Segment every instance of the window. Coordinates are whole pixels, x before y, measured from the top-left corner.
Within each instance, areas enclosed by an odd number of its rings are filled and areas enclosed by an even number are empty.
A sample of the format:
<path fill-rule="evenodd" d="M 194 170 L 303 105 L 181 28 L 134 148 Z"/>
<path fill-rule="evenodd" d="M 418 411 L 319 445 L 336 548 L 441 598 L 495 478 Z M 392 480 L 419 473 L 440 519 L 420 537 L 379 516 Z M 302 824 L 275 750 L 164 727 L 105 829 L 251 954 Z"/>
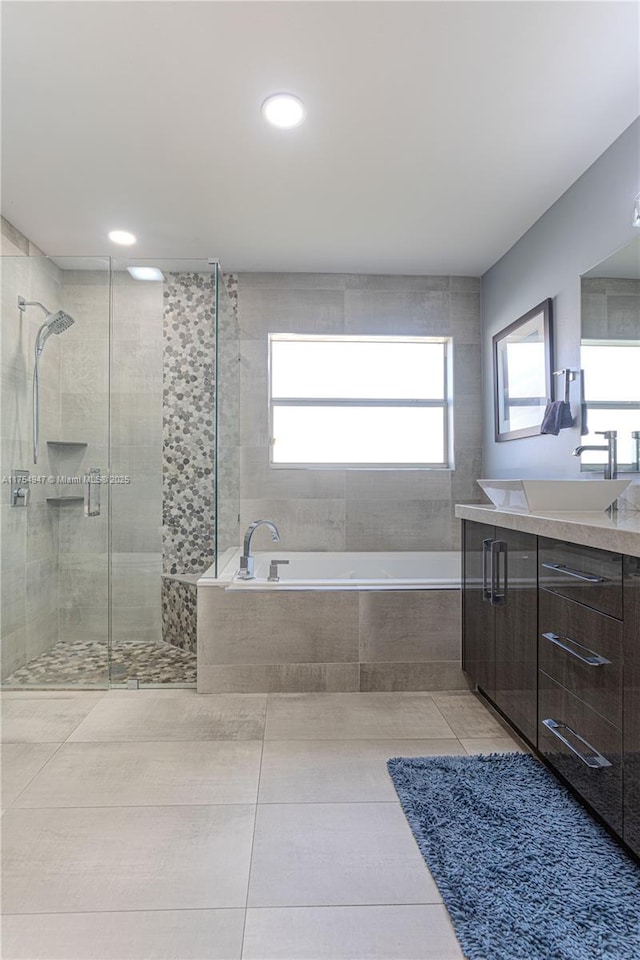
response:
<path fill-rule="evenodd" d="M 449 416 L 449 383 L 450 341 L 442 338 L 396 337 L 317 336 L 270 334 L 270 376 L 271 463 L 275 466 L 448 467 L 450 443 Z"/>
<path fill-rule="evenodd" d="M 587 406 L 587 423 L 590 434 L 581 441 L 586 444 L 606 444 L 605 439 L 594 435 L 597 430 L 618 430 L 617 447 L 619 467 L 629 468 L 636 461 L 636 441 L 631 437 L 632 432 L 640 430 L 640 402 L 638 398 L 638 374 L 640 370 L 640 342 L 628 340 L 621 341 L 583 340 L 581 344 L 581 360 L 584 371 Z M 585 451 L 580 459 L 585 468 L 606 463 L 607 455 L 605 451 Z"/>

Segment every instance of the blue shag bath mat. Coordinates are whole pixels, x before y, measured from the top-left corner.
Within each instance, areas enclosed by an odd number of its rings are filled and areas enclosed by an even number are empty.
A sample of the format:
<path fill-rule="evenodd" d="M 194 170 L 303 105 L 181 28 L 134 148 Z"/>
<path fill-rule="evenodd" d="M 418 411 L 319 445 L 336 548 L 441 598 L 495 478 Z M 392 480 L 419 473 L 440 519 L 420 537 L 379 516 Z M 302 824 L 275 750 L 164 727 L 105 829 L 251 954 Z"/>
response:
<path fill-rule="evenodd" d="M 487 756 L 457 757 L 395 758 L 387 766 L 416 841 L 436 881 L 467 960 L 640 960 L 640 869 L 541 763 L 528 754 L 494 754 Z"/>

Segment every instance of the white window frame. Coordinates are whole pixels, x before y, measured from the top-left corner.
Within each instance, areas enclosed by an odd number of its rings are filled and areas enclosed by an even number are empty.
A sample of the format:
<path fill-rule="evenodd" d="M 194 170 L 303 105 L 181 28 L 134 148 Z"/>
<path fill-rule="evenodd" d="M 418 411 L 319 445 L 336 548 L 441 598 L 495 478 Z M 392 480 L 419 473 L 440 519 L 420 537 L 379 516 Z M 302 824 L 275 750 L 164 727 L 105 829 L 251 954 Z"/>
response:
<path fill-rule="evenodd" d="M 587 424 L 589 424 L 589 410 L 596 410 L 627 411 L 638 410 L 640 419 L 640 401 L 614 401 L 586 399 Z M 623 348 L 630 347 L 637 349 L 640 357 L 640 342 L 636 340 L 602 339 L 587 338 L 581 340 L 581 346 L 611 346 Z M 593 451 L 585 451 L 581 456 L 581 472 L 593 472 L 602 471 L 603 463 L 593 458 Z M 633 463 L 618 462 L 618 470 L 623 472 L 637 470 L 637 465 Z M 590 434 L 585 444 L 605 444 L 604 439 L 596 436 L 592 439 Z M 589 396 L 588 383 L 585 390 Z"/>
<path fill-rule="evenodd" d="M 452 338 L 443 336 L 402 336 L 346 335 L 338 334 L 316 335 L 284 333 L 268 333 L 268 416 L 269 438 L 269 466 L 274 469 L 345 470 L 452 470 L 454 461 L 453 453 L 452 376 Z M 274 342 L 288 341 L 306 341 L 434 343 L 443 345 L 443 396 L 441 400 L 373 398 L 362 399 L 346 398 L 274 398 L 272 394 L 272 352 Z M 276 406 L 342 407 L 415 407 L 440 408 L 443 412 L 443 460 L 436 462 L 355 463 L 351 462 L 319 463 L 273 462 L 274 442 L 273 411 Z"/>

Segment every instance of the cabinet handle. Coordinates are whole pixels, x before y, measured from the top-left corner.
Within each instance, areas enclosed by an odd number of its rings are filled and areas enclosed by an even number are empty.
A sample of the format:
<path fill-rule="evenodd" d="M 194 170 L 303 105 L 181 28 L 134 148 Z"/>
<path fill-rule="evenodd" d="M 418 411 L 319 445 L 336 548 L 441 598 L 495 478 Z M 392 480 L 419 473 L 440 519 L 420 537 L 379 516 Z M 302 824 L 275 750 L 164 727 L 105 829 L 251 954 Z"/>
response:
<path fill-rule="evenodd" d="M 580 580 L 592 583 L 599 583 L 610 582 L 608 578 L 600 576 L 588 574 L 562 564 L 549 562 L 544 562 L 540 565 L 545 568 L 558 571 Z"/>
<path fill-rule="evenodd" d="M 582 737 L 566 724 L 557 721 L 551 718 L 542 721 L 542 724 L 588 767 L 595 769 L 613 766 L 610 762 Z M 587 756 L 583 755 L 560 731 L 562 728 L 568 732 L 591 751 L 591 755 Z"/>
<path fill-rule="evenodd" d="M 565 636 L 558 635 L 552 632 L 542 634 L 543 637 L 573 656 L 580 661 L 590 666 L 601 666 L 610 664 L 612 662 L 598 654 L 572 638 Z M 578 650 L 573 649 L 569 644 L 573 644 Z"/>
<path fill-rule="evenodd" d="M 491 545 L 491 601 L 492 605 L 497 606 L 506 604 L 507 600 L 508 566 L 508 550 L 506 541 L 493 541 Z M 500 593 L 500 558 L 501 554 L 504 558 L 503 585 L 502 591 Z"/>
<path fill-rule="evenodd" d="M 487 558 L 490 557 L 490 574 L 491 586 L 493 583 L 493 556 L 491 552 L 491 547 L 494 542 L 491 538 L 483 540 L 482 546 L 482 587 L 483 601 L 492 602 L 493 594 L 493 588 L 488 586 L 487 565 Z"/>

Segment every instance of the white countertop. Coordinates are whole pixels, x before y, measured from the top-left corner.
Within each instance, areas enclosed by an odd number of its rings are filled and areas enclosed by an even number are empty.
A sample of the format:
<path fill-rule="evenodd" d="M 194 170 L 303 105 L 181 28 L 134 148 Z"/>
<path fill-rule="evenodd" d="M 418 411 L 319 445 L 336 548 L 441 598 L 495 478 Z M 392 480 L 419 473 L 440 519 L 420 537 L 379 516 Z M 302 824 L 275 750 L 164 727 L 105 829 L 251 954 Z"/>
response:
<path fill-rule="evenodd" d="M 542 514 L 532 514 L 507 510 L 490 505 L 457 504 L 455 508 L 456 517 L 495 525 L 510 529 L 638 557 L 640 557 L 640 510 L 624 509 L 612 514 L 605 512 L 550 512 Z"/>

